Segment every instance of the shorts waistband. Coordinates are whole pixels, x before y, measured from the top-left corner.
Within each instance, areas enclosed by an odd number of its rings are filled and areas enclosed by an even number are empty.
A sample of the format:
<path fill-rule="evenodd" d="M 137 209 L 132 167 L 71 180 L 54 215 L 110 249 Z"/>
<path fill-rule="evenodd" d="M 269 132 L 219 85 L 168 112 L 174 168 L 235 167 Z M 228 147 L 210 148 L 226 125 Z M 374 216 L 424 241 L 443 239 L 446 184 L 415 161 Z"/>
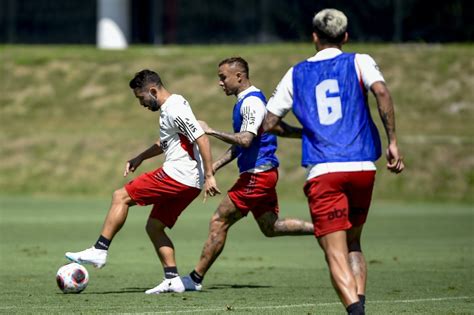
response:
<path fill-rule="evenodd" d="M 375 171 L 376 169 L 375 163 L 371 161 L 358 161 L 354 162 L 339 162 L 321 163 L 313 165 L 309 165 L 307 168 L 307 176 L 306 180 L 325 174 L 337 172 L 343 172 L 366 171 Z"/>

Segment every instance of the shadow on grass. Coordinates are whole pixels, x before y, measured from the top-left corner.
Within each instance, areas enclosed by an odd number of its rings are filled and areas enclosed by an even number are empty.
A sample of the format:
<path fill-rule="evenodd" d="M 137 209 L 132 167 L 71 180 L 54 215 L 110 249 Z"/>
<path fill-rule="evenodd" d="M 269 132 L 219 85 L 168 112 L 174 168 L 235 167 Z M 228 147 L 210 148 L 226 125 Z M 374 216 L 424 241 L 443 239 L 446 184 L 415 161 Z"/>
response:
<path fill-rule="evenodd" d="M 218 284 L 211 286 L 204 289 L 212 290 L 229 289 L 244 289 L 251 288 L 249 289 L 256 288 L 272 288 L 272 286 L 260 285 L 256 285 L 244 284 L 240 285 L 236 284 Z"/>
<path fill-rule="evenodd" d="M 104 294 L 114 294 L 133 293 L 143 293 L 150 288 L 144 288 L 134 287 L 132 288 L 125 288 L 113 291 L 109 291 L 93 292 L 84 292 L 80 294 L 84 294 L 99 295 Z"/>
<path fill-rule="evenodd" d="M 129 288 L 125 288 L 117 290 L 111 291 L 86 291 L 81 293 L 81 295 L 97 295 L 114 294 L 135 293 L 139 293 L 143 294 L 143 293 L 150 288 L 133 287 Z M 261 285 L 241 284 L 243 285 L 237 284 L 217 284 L 212 286 L 203 288 L 206 290 L 212 290 L 235 289 L 251 289 L 268 288 L 272 288 L 272 286 Z M 186 293 L 191 292 L 190 290 Z M 62 294 L 61 292 L 57 294 Z"/>

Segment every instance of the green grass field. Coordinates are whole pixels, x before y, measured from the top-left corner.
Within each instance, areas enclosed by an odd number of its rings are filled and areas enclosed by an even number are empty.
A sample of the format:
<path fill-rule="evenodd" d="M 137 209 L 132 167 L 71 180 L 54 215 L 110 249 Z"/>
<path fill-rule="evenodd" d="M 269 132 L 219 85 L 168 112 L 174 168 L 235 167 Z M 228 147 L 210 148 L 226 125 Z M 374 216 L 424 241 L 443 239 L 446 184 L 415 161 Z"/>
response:
<path fill-rule="evenodd" d="M 65 263 L 64 252 L 81 250 L 92 245 L 98 236 L 109 202 L 106 197 L 128 180 L 121 177 L 125 162 L 157 140 L 157 117 L 139 106 L 128 87 L 129 80 L 139 69 L 150 68 L 159 71 L 168 90 L 186 96 L 198 119 L 206 120 L 213 128 L 229 131 L 233 98 L 224 96 L 217 83 L 217 63 L 224 58 L 239 55 L 248 60 L 252 83 L 269 95 L 291 65 L 314 54 L 312 44 L 283 43 L 269 45 L 151 46 L 133 47 L 123 51 L 102 51 L 90 46 L 0 45 L 0 253 L 0 313 L 15 314 L 113 313 L 170 314 L 190 313 L 209 314 L 233 313 L 268 314 L 345 314 L 331 286 L 322 253 L 313 237 L 264 238 L 250 216 L 232 228 L 226 248 L 205 279 L 203 292 L 149 296 L 142 292 L 161 281 L 162 270 L 144 230 L 148 210 L 137 208 L 131 210 L 128 222 L 112 244 L 107 267 L 101 271 L 88 268 L 91 278 L 89 286 L 81 295 L 63 295 L 55 285 L 55 272 Z M 401 175 L 394 176 L 384 169 L 384 159 L 379 159 L 374 202 L 364 236 L 364 247 L 369 266 L 367 312 L 373 314 L 474 314 L 474 161 L 473 157 L 474 131 L 474 68 L 472 44 L 431 45 L 427 44 L 356 44 L 348 44 L 345 51 L 371 54 L 381 67 L 395 102 L 399 142 L 407 167 Z M 185 212 L 171 232 L 177 251 L 178 266 L 182 275 L 191 271 L 198 258 L 207 233 L 208 221 L 219 200 L 212 200 L 204 205 L 198 200 Z M 281 161 L 278 191 L 283 215 L 309 218 L 302 190 L 304 171 L 300 166 L 300 143 L 292 139 L 280 139 L 277 153 Z M 216 177 L 223 192 L 234 182 L 237 171 L 235 165 L 230 165 Z M 210 139 L 215 159 L 228 147 L 220 141 Z M 143 164 L 140 171 L 152 170 L 162 164 L 162 157 Z M 374 118 L 385 141 L 374 99 L 369 97 Z"/>
<path fill-rule="evenodd" d="M 259 231 L 252 217 L 244 219 L 231 229 L 226 248 L 205 279 L 203 292 L 193 292 L 147 296 L 142 292 L 161 281 L 162 270 L 144 230 L 144 226 L 149 208 L 131 208 L 127 223 L 112 244 L 107 265 L 102 271 L 89 267 L 90 281 L 88 288 L 78 296 L 61 294 L 55 283 L 55 273 L 60 266 L 66 263 L 64 252 L 84 249 L 96 241 L 109 201 L 102 199 L 54 197 L 0 197 L 0 302 L 0 313 L 17 314 L 56 314 L 75 313 L 96 314 L 115 313 L 178 314 L 182 313 L 211 314 L 235 313 L 250 314 L 345 314 L 330 284 L 322 253 L 313 237 L 286 237 L 267 239 Z M 401 203 L 388 203 L 376 202 L 372 208 L 364 235 L 364 247 L 369 267 L 369 275 L 366 307 L 369 314 L 474 314 L 474 247 L 473 243 L 474 217 L 471 206 L 459 204 Z M 218 201 L 214 199 L 204 205 L 200 200 L 194 202 L 182 216 L 170 234 L 177 249 L 177 260 L 181 275 L 189 272 L 195 264 L 207 234 L 208 221 Z M 301 200 L 292 202 L 281 200 L 282 215 L 309 218 L 305 202 Z"/>
<path fill-rule="evenodd" d="M 134 73 L 144 68 L 152 68 L 160 73 L 168 90 L 187 97 L 197 118 L 208 121 L 210 126 L 223 131 L 231 131 L 231 113 L 235 99 L 224 95 L 218 85 L 217 68 L 219 61 L 230 56 L 240 55 L 249 61 L 251 81 L 269 97 L 281 78 L 292 65 L 314 54 L 314 48 L 311 44 L 283 43 L 267 45 L 151 46 L 135 47 L 122 51 L 103 51 L 90 46 L 0 46 L 0 133 L 0 190 L 4 195 L 49 194 L 105 196 L 118 182 L 125 162 L 157 140 L 157 116 L 139 106 L 127 84 Z M 374 196 L 381 199 L 400 200 L 474 202 L 474 161 L 471 156 L 474 140 L 474 108 L 473 104 L 474 94 L 474 44 L 431 45 L 348 44 L 345 51 L 370 54 L 379 63 L 395 102 L 398 140 L 407 165 L 406 171 L 398 176 L 383 175 L 378 177 Z M 286 179 L 280 183 L 280 195 L 294 200 L 293 187 L 302 187 L 304 179 L 304 171 L 300 166 L 300 143 L 292 139 L 279 139 L 280 176 Z M 374 99 L 370 96 L 371 109 L 385 143 L 386 138 L 378 116 Z M 211 138 L 215 158 L 229 146 Z M 220 178 L 221 184 L 229 185 L 235 178 L 235 171 L 224 173 Z M 380 169 L 384 169 L 384 158 L 377 163 Z M 158 162 L 142 166 L 155 169 Z M 293 122 L 291 113 L 288 118 Z"/>

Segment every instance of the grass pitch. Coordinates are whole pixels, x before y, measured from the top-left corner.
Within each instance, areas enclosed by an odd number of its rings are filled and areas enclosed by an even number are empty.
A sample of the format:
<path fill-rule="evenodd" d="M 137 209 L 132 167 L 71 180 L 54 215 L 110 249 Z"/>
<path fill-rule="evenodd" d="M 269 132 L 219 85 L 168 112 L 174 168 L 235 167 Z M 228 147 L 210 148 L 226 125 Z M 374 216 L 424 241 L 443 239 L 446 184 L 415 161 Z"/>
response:
<path fill-rule="evenodd" d="M 231 229 L 226 248 L 205 279 L 203 292 L 192 292 L 146 296 L 143 291 L 156 285 L 162 279 L 162 270 L 144 230 L 149 208 L 133 207 L 130 211 L 127 223 L 112 243 L 107 266 L 100 271 L 88 266 L 90 277 L 89 287 L 79 295 L 65 295 L 60 292 L 55 283 L 55 273 L 60 266 L 66 263 L 63 252 L 81 250 L 96 242 L 109 202 L 104 199 L 17 197 L 0 197 L 0 313 L 17 314 L 53 314 L 76 313 L 93 314 L 116 313 L 178 314 L 182 313 L 211 314 L 235 313 L 250 314 L 345 314 L 331 286 L 322 253 L 313 237 L 284 237 L 268 239 L 262 235 L 252 217 L 245 218 Z M 474 261 L 473 228 L 474 218 L 471 206 L 456 204 L 412 204 L 375 202 L 364 235 L 364 247 L 369 268 L 367 312 L 371 314 L 472 314 L 474 309 Z M 208 221 L 219 200 L 215 199 L 205 204 L 198 199 L 184 213 L 170 234 L 177 250 L 178 267 L 181 274 L 189 272 L 196 262 L 207 234 Z M 293 216 L 310 219 L 304 200 L 290 202 L 281 200 L 282 216 Z"/>
<path fill-rule="evenodd" d="M 150 68 L 159 72 L 167 89 L 174 93 L 182 94 L 190 103 L 197 118 L 206 121 L 216 130 L 231 131 L 231 112 L 236 98 L 226 96 L 218 85 L 217 65 L 222 59 L 232 56 L 242 56 L 249 62 L 251 81 L 269 97 L 282 77 L 293 64 L 315 54 L 314 48 L 311 44 L 283 43 L 270 45 L 148 46 L 135 46 L 123 51 L 97 50 L 95 46 L 15 45 L 0 46 L 0 129 L 0 190 L 3 195 L 57 194 L 62 195 L 93 195 L 104 196 L 109 193 L 110 183 L 117 181 L 127 160 L 135 156 L 157 140 L 157 113 L 153 114 L 139 105 L 127 85 L 133 74 L 141 69 Z M 398 176 L 378 176 L 374 196 L 380 199 L 474 202 L 474 161 L 471 156 L 474 140 L 474 88 L 474 44 L 430 45 L 409 45 L 365 44 L 348 44 L 346 51 L 370 54 L 380 66 L 394 99 L 398 141 L 407 166 L 406 170 Z M 280 139 L 277 153 L 280 160 L 280 196 L 295 200 L 293 188 L 302 186 L 305 172 L 300 166 L 300 142 L 294 139 Z M 216 139 L 211 139 L 214 158 L 220 156 L 229 146 Z M 385 137 L 373 96 L 369 100 L 374 118 L 384 141 Z M 237 170 L 222 173 L 220 183 L 233 184 Z M 385 158 L 378 161 L 378 169 L 385 169 Z M 147 163 L 140 167 L 155 169 L 157 164 Z M 289 114 L 285 119 L 297 124 L 293 115 Z"/>

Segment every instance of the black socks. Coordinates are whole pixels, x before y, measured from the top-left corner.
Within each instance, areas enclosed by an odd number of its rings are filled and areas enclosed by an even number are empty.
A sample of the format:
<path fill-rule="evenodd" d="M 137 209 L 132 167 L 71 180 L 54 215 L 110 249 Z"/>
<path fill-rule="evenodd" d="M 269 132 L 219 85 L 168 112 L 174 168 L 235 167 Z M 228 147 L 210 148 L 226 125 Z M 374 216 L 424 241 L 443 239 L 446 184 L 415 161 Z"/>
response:
<path fill-rule="evenodd" d="M 366 301 L 365 295 L 358 295 L 360 303 L 361 303 L 364 309 L 365 312 L 365 299 Z"/>
<path fill-rule="evenodd" d="M 347 312 L 348 315 L 365 315 L 365 311 L 361 301 L 351 304 L 346 308 Z"/>
<path fill-rule="evenodd" d="M 179 276 L 178 271 L 176 266 L 172 267 L 164 267 L 164 275 L 166 279 L 170 279 Z"/>
<path fill-rule="evenodd" d="M 103 236 L 101 234 L 95 245 L 93 246 L 97 249 L 106 250 L 108 250 L 109 246 L 110 246 L 111 240 L 109 240 Z"/>
<path fill-rule="evenodd" d="M 203 276 L 201 276 L 194 270 L 189 274 L 192 280 L 197 284 L 201 284 L 203 280 Z"/>

